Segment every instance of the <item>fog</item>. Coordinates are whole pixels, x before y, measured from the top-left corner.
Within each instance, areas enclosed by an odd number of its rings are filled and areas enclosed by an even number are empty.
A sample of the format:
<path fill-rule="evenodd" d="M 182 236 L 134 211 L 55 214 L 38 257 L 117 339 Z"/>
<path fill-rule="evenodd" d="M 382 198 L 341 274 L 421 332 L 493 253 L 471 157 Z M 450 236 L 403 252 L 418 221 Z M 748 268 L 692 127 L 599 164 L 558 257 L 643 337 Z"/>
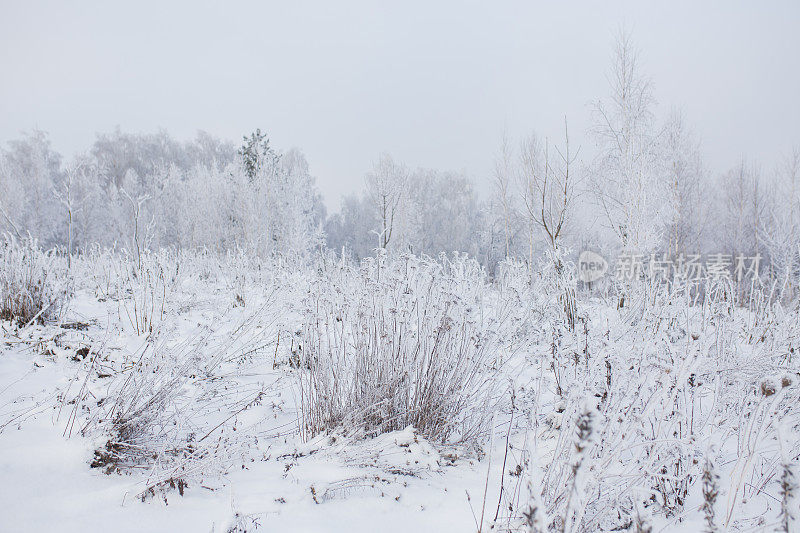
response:
<path fill-rule="evenodd" d="M 654 82 L 659 114 L 680 108 L 702 144 L 710 170 L 721 173 L 742 157 L 771 164 L 800 140 L 800 70 L 798 66 L 800 3 L 772 2 L 766 7 L 746 2 L 672 2 L 653 6 L 638 2 L 413 3 L 392 5 L 369 2 L 258 2 L 187 2 L 118 4 L 103 2 L 3 2 L 0 19 L 0 142 L 4 143 L 35 127 L 49 132 L 54 148 L 66 155 L 90 146 L 99 131 L 152 132 L 162 127 L 179 139 L 192 138 L 198 129 L 236 142 L 259 126 L 280 147 L 302 147 L 329 209 L 336 210 L 341 194 L 360 190 L 365 174 L 382 151 L 410 165 L 465 172 L 484 194 L 490 187 L 492 162 L 504 131 L 516 138 L 535 130 L 542 136 L 560 136 L 565 115 L 574 140 L 588 155 L 593 148 L 585 132 L 590 123 L 590 103 L 609 93 L 607 74 L 615 35 L 622 27 L 631 33 L 641 55 L 641 68 Z"/>

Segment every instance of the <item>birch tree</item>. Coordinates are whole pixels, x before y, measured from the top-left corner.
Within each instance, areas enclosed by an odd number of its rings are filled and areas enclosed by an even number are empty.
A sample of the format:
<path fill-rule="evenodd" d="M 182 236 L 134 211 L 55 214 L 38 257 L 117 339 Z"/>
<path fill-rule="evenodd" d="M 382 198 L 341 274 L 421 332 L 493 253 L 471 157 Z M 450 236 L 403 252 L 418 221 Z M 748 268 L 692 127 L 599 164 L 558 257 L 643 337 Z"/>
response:
<path fill-rule="evenodd" d="M 86 169 L 83 162 L 77 161 L 68 166 L 65 171 L 63 179 L 54 187 L 53 192 L 54 196 L 58 199 L 65 213 L 65 219 L 67 238 L 67 251 L 68 267 L 71 268 L 71 260 L 73 249 L 75 218 L 82 211 L 83 207 L 82 205 L 83 201 L 81 187 L 82 183 L 86 180 L 85 175 Z"/>
<path fill-rule="evenodd" d="M 709 220 L 707 188 L 702 186 L 707 179 L 699 145 L 693 138 L 681 114 L 674 111 L 668 121 L 663 134 L 662 147 L 665 169 L 668 177 L 671 202 L 674 209 L 672 220 L 667 227 L 666 238 L 667 255 L 674 257 L 679 254 L 698 253 L 702 247 L 705 229 Z"/>
<path fill-rule="evenodd" d="M 504 134 L 499 155 L 495 158 L 494 173 L 495 191 L 499 204 L 502 209 L 503 226 L 504 230 L 505 256 L 507 260 L 510 256 L 511 222 L 513 210 L 513 198 L 511 188 L 513 184 L 514 173 L 513 154 L 507 135 Z"/>
<path fill-rule="evenodd" d="M 406 186 L 408 178 L 408 170 L 402 165 L 395 163 L 388 154 L 382 154 L 374 164 L 371 170 L 366 177 L 366 196 L 375 211 L 380 222 L 379 237 L 379 248 L 386 249 L 392 240 L 401 209 L 403 200 L 406 193 Z"/>
<path fill-rule="evenodd" d="M 591 166 L 590 179 L 591 188 L 609 226 L 616 236 L 620 248 L 632 252 L 649 252 L 662 242 L 662 237 L 673 218 L 673 208 L 667 175 L 664 171 L 659 150 L 659 132 L 656 128 L 654 111 L 655 103 L 651 81 L 640 73 L 639 59 L 628 34 L 621 34 L 617 41 L 609 79 L 612 97 L 595 105 L 593 133 L 598 146 L 598 155 Z"/>

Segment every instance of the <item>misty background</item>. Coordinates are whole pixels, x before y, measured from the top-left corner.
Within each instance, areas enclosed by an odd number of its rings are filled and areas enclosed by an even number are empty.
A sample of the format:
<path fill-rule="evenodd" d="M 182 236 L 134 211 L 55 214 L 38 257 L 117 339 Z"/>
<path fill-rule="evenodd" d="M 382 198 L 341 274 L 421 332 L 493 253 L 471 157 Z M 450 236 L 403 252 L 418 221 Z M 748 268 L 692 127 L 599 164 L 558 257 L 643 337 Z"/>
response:
<path fill-rule="evenodd" d="M 4 144 L 35 128 L 48 132 L 53 148 L 67 157 L 90 148 L 98 132 L 153 133 L 162 128 L 179 141 L 193 139 L 199 129 L 239 145 L 242 136 L 262 127 L 276 147 L 301 147 L 330 213 L 339 209 L 341 195 L 361 190 L 365 175 L 383 151 L 408 165 L 461 172 L 474 182 L 479 196 L 491 193 L 493 162 L 505 131 L 514 140 L 536 130 L 541 137 L 560 138 L 564 116 L 569 120 L 572 144 L 581 146 L 581 159 L 591 157 L 595 143 L 585 134 L 591 124 L 591 104 L 609 93 L 608 74 L 615 36 L 623 27 L 633 35 L 642 71 L 653 80 L 659 116 L 679 108 L 701 144 L 706 164 L 712 173 L 722 173 L 744 156 L 769 168 L 789 152 L 800 138 L 799 3 L 789 1 L 758 4 L 747 2 L 601 2 L 404 3 L 391 5 L 371 2 L 141 2 L 134 4 L 99 2 L 4 2 L 0 2 L 0 142 Z"/>

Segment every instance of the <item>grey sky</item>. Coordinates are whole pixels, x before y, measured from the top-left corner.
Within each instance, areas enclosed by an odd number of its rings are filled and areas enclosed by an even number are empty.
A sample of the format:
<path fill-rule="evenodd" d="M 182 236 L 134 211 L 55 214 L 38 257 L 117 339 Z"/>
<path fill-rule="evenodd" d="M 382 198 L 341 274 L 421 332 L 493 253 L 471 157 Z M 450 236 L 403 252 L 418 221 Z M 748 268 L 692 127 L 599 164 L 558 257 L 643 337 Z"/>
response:
<path fill-rule="evenodd" d="M 569 118 L 574 143 L 588 143 L 583 134 L 589 120 L 589 103 L 607 93 L 606 76 L 615 32 L 623 25 L 632 31 L 646 73 L 653 78 L 661 111 L 678 106 L 703 142 L 710 168 L 723 171 L 745 154 L 769 171 L 780 156 L 800 143 L 800 2 L 631 2 L 391 2 L 67 2 L 0 2 L 0 143 L 17 137 L 20 131 L 36 127 L 48 131 L 56 148 L 67 155 L 89 146 L 97 130 L 154 131 L 162 126 L 179 139 L 192 137 L 198 128 L 234 141 L 258 126 L 267 131 L 276 147 L 298 146 L 304 151 L 330 206 L 336 208 L 341 194 L 359 189 L 372 160 L 383 150 L 410 165 L 465 171 L 486 191 L 493 158 L 505 128 L 514 138 L 536 129 L 541 135 L 559 136 L 564 114 Z"/>

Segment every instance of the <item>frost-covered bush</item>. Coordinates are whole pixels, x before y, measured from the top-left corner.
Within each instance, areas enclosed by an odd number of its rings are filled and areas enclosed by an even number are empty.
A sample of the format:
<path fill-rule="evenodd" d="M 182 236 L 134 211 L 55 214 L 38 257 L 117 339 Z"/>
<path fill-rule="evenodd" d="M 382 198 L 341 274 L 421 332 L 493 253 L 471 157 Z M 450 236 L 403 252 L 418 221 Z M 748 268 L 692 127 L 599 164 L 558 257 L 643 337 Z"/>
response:
<path fill-rule="evenodd" d="M 492 321 L 483 315 L 485 280 L 482 270 L 470 260 L 459 258 L 442 263 L 408 256 L 389 261 L 382 257 L 363 261 L 358 269 L 341 262 L 313 282 L 306 301 L 300 375 L 303 430 L 308 437 L 331 429 L 359 435 L 373 435 L 412 426 L 433 442 L 475 444 L 477 438 L 486 431 L 497 386 L 497 369 L 493 368 L 496 342 Z"/>
<path fill-rule="evenodd" d="M 539 323 L 544 322 L 552 326 L 559 326 L 573 330 L 578 316 L 576 290 L 575 265 L 567 259 L 569 250 L 547 250 L 544 256 L 534 267 L 518 260 L 508 259 L 498 265 L 494 286 L 499 291 L 500 301 L 516 299 L 532 313 L 531 320 Z"/>
<path fill-rule="evenodd" d="M 183 279 L 184 264 L 192 262 L 194 257 L 164 249 L 156 252 L 144 251 L 137 259 L 124 251 L 92 249 L 76 261 L 76 268 L 86 272 L 86 278 L 91 279 L 91 287 L 101 301 L 109 300 L 117 303 L 119 319 L 137 335 L 152 334 L 165 317 L 169 298 L 177 284 Z"/>
<path fill-rule="evenodd" d="M 543 474 L 534 476 L 529 515 L 535 509 L 555 530 L 592 531 L 631 528 L 646 515 L 665 525 L 689 518 L 700 521 L 708 487 L 705 465 L 713 463 L 721 494 L 715 497 L 714 521 L 718 528 L 740 530 L 778 519 L 778 507 L 769 494 L 778 494 L 782 455 L 796 458 L 800 452 L 798 439 L 780 445 L 778 426 L 797 427 L 800 423 L 797 358 L 792 358 L 800 316 L 795 308 L 787 310 L 779 305 L 736 307 L 729 283 L 709 283 L 700 296 L 693 288 L 650 285 L 634 287 L 627 293 L 628 305 L 613 311 L 598 305 L 591 308 L 587 337 L 586 364 L 568 366 L 561 375 L 563 394 L 542 393 L 546 415 L 534 422 L 552 446 L 534 453 Z M 591 440 L 578 447 L 579 436 L 586 433 L 587 410 L 591 412 Z M 753 502 L 768 513 L 753 517 L 748 506 Z"/>
<path fill-rule="evenodd" d="M 253 425 L 241 423 L 246 412 L 261 403 L 265 390 L 257 383 L 248 384 L 240 379 L 246 368 L 270 352 L 269 321 L 260 309 L 240 320 L 230 321 L 227 327 L 213 331 L 206 329 L 185 338 L 163 331 L 150 337 L 142 349 L 129 357 L 109 388 L 107 396 L 92 406 L 92 415 L 82 430 L 83 434 L 94 439 L 98 444 L 91 467 L 104 469 L 106 473 L 143 470 L 148 471 L 141 496 L 145 497 L 166 486 L 177 488 L 181 493 L 188 484 L 204 477 L 224 473 L 254 440 Z"/>
<path fill-rule="evenodd" d="M 33 239 L 21 241 L 7 235 L 0 244 L 0 319 L 13 321 L 23 325 L 33 322 L 44 323 L 59 317 L 65 305 L 69 291 L 69 278 L 64 260 L 53 251 L 42 251 Z"/>
<path fill-rule="evenodd" d="M 152 333 L 159 325 L 166 315 L 168 299 L 175 286 L 181 280 L 181 263 L 177 255 L 165 249 L 158 252 L 147 252 L 142 254 L 137 262 L 131 261 L 126 266 L 122 280 L 126 295 L 120 301 L 120 315 L 126 316 L 133 329 L 139 335 Z"/>

